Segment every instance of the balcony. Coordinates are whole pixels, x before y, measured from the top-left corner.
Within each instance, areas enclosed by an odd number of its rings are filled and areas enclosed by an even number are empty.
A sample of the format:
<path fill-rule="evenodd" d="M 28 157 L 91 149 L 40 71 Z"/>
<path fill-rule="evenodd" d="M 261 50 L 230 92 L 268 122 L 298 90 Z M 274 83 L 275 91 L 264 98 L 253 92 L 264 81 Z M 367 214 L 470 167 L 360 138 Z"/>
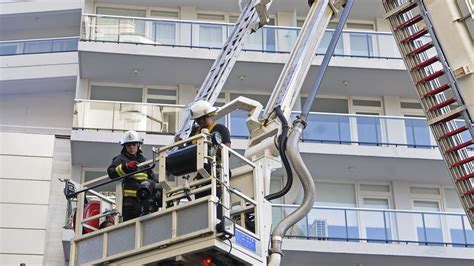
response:
<path fill-rule="evenodd" d="M 401 147 L 423 149 L 436 149 L 436 144 L 424 118 L 365 115 L 323 113 L 310 113 L 308 117 L 308 126 L 303 133 L 303 142 L 314 143 L 385 147 Z M 162 134 L 173 135 L 179 125 L 180 119 L 184 106 L 180 105 L 153 104 L 143 103 L 85 100 L 77 100 L 75 105 L 73 129 L 80 130 L 105 131 L 110 132 L 132 130 L 149 134 Z M 233 138 L 248 138 L 248 132 L 245 122 L 248 115 L 243 111 L 236 111 L 217 122 L 227 125 Z M 294 111 L 291 120 L 295 119 L 300 114 Z"/>
<path fill-rule="evenodd" d="M 415 118 L 321 113 L 310 113 L 308 126 L 304 132 L 300 149 L 312 172 L 315 174 L 314 178 L 333 178 L 337 179 L 390 181 L 395 180 L 412 182 L 415 174 L 417 182 L 433 184 L 433 183 L 451 185 L 450 179 L 424 119 Z M 72 135 L 71 136 L 72 143 L 73 163 L 91 167 L 102 167 L 108 164 L 111 154 L 117 153 L 117 142 L 125 130 L 136 130 L 144 133 L 145 143 L 144 151 L 147 156 L 151 157 L 151 147 L 166 145 L 173 142 L 173 135 L 179 123 L 183 106 L 87 100 L 80 100 L 75 103 Z M 227 125 L 233 138 L 233 149 L 244 150 L 247 144 L 246 138 L 248 134 L 245 124 L 246 114 L 239 110 L 217 121 Z"/>
<path fill-rule="evenodd" d="M 79 37 L 66 37 L 64 38 L 52 38 L 29 40 L 1 41 L 0 44 L 0 56 L 20 55 L 27 54 L 56 53 L 61 52 L 70 52 L 77 51 L 78 47 Z"/>
<path fill-rule="evenodd" d="M 474 232 L 471 228 L 465 214 L 459 213 L 435 212 L 423 212 L 403 210 L 387 210 L 356 208 L 313 207 L 310 213 L 298 223 L 288 230 L 286 236 L 288 238 L 300 238 L 310 240 L 356 242 L 410 245 L 456 247 L 474 247 Z M 273 204 L 273 215 L 280 218 L 294 211 L 299 206 L 293 205 Z"/>
<path fill-rule="evenodd" d="M 233 24 L 191 21 L 128 17 L 87 14 L 83 16 L 79 50 L 81 78 L 96 81 L 112 81 L 122 83 L 132 83 L 176 85 L 177 81 L 183 84 L 192 84 L 199 87 L 234 26 Z M 392 95 L 395 91 L 399 97 L 412 98 L 416 96 L 392 35 L 387 33 L 345 31 L 338 44 L 321 90 L 323 94 L 355 96 L 360 95 Z M 296 41 L 301 28 L 266 26 L 251 36 L 243 48 L 238 60 L 226 82 L 226 87 L 247 91 L 256 90 L 270 92 L 274 86 L 284 64 L 288 59 L 289 53 Z M 309 73 L 303 86 L 305 90 L 310 87 L 323 56 L 315 56 Z M 323 36 L 317 55 L 324 54 L 334 31 L 328 30 Z M 345 81 L 350 81 L 350 87 L 341 86 Z"/>
<path fill-rule="evenodd" d="M 173 20 L 151 19 L 102 15 L 85 14 L 83 18 L 81 41 L 144 44 L 159 46 L 181 47 L 215 49 L 221 49 L 233 29 L 234 24 Z M 372 58 L 401 59 L 399 52 L 391 33 L 345 31 L 338 43 L 334 55 L 338 56 Z M 295 43 L 301 29 L 294 27 L 265 26 L 256 33 L 251 35 L 244 48 L 245 51 L 253 51 L 267 53 L 289 53 Z M 316 55 L 324 55 L 334 30 L 326 30 Z"/>

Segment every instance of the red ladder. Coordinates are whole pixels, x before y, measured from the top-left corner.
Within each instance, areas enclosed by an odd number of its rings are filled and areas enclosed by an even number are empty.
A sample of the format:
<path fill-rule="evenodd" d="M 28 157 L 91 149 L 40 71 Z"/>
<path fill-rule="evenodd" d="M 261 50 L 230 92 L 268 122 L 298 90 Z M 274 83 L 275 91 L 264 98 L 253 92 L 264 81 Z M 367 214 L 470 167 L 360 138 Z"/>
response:
<path fill-rule="evenodd" d="M 414 84 L 429 125 L 435 137 L 442 155 L 472 227 L 474 227 L 474 156 L 469 156 L 467 148 L 474 143 L 473 138 L 472 122 L 463 100 L 460 95 L 456 81 L 445 58 L 423 1 L 419 0 L 382 0 L 386 13 L 385 17 L 389 20 L 396 41 L 406 66 Z M 472 134 L 465 134 L 461 137 L 462 133 L 468 131 Z M 469 135 L 467 140 L 465 135 Z"/>

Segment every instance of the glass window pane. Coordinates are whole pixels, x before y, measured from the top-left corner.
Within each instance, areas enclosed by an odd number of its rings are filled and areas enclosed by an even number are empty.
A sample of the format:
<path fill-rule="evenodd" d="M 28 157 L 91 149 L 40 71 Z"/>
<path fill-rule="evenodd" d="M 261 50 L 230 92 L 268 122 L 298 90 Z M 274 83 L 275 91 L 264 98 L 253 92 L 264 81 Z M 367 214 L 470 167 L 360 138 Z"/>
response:
<path fill-rule="evenodd" d="M 324 183 L 316 182 L 316 199 L 315 204 L 318 206 L 348 207 L 356 207 L 355 192 L 355 188 L 354 184 L 344 184 L 328 183 Z"/>
<path fill-rule="evenodd" d="M 20 43 L 1 43 L 0 46 L 0 55 L 10 55 L 19 54 L 23 52 L 23 45 Z"/>
<path fill-rule="evenodd" d="M 319 98 L 317 97 L 313 102 L 310 111 L 313 112 L 334 113 L 338 113 L 349 114 L 348 101 L 349 100 L 345 99 Z M 308 97 L 301 97 L 301 101 L 303 105 L 306 101 Z"/>
<path fill-rule="evenodd" d="M 350 143 L 349 117 L 343 116 L 334 115 L 318 114 L 310 114 L 308 117 L 308 124 L 303 136 L 304 141 L 312 141 L 332 143 L 336 142 L 337 143 L 346 144 Z"/>
<path fill-rule="evenodd" d="M 378 145 L 382 142 L 381 139 L 381 131 L 380 118 L 374 117 L 357 117 L 356 119 L 357 123 L 358 141 L 360 145 Z"/>
<path fill-rule="evenodd" d="M 334 33 L 334 31 L 325 31 L 319 45 L 317 49 L 316 54 L 320 55 L 324 55 L 326 52 L 328 48 L 331 39 Z M 337 43 L 334 51 L 334 55 L 344 55 L 344 45 L 342 35 L 341 35 Z"/>
<path fill-rule="evenodd" d="M 176 43 L 176 23 L 172 22 L 156 21 L 153 23 L 154 41 L 158 44 L 171 45 L 175 45 Z"/>
<path fill-rule="evenodd" d="M 51 52 L 52 50 L 52 42 L 51 40 L 47 40 L 45 41 L 36 41 L 26 42 L 25 45 L 24 52 L 27 53 L 40 53 Z"/>
<path fill-rule="evenodd" d="M 434 214 L 420 214 L 415 216 L 415 223 L 417 230 L 418 239 L 420 242 L 425 242 L 429 245 L 442 245 L 443 239 L 443 235 L 441 225 L 441 219 L 440 215 Z M 424 201 L 414 201 L 414 209 L 417 210 L 422 211 L 439 212 L 439 206 L 438 202 Z M 423 243 L 419 244 L 423 246 Z"/>
<path fill-rule="evenodd" d="M 90 99 L 93 100 L 119 101 L 130 102 L 142 102 L 142 94 L 143 90 L 142 88 L 124 87 L 103 86 L 99 86 L 93 85 L 91 88 L 91 95 Z"/>
<path fill-rule="evenodd" d="M 417 148 L 431 148 L 430 130 L 426 124 L 426 120 L 422 119 L 405 119 L 405 131 L 407 139 L 407 143 L 408 147 Z"/>
<path fill-rule="evenodd" d="M 151 11 L 151 16 L 153 17 L 164 18 L 173 19 L 177 19 L 179 18 L 179 14 L 178 12 L 168 11 Z"/>
<path fill-rule="evenodd" d="M 223 28 L 222 26 L 214 25 L 199 25 L 199 45 L 203 47 L 218 48 L 220 48 L 223 44 Z"/>
<path fill-rule="evenodd" d="M 65 51 L 76 51 L 78 46 L 78 40 L 76 39 L 69 39 L 65 40 L 53 40 L 53 46 L 52 50 L 56 52 Z"/>
<path fill-rule="evenodd" d="M 440 193 L 440 192 L 439 188 L 423 187 L 417 187 L 413 186 L 411 187 L 410 188 L 410 193 L 415 194 L 435 195 L 439 195 Z"/>
<path fill-rule="evenodd" d="M 122 9 L 120 8 L 97 7 L 97 14 L 110 15 L 129 17 L 146 17 L 146 11 L 144 10 Z"/>
<path fill-rule="evenodd" d="M 379 211 L 361 211 L 361 218 L 363 221 L 364 226 L 365 224 L 366 236 L 369 242 L 386 242 L 380 240 L 391 240 L 390 216 L 386 213 Z M 371 209 L 389 209 L 389 204 L 388 199 L 368 198 L 363 198 L 363 207 Z"/>
<path fill-rule="evenodd" d="M 248 117 L 248 112 L 241 110 L 237 110 L 231 113 L 230 132 L 233 137 L 248 137 L 249 135 L 248 129 L 246 124 L 246 120 Z"/>
<path fill-rule="evenodd" d="M 376 192 L 390 192 L 390 186 L 388 185 L 377 185 L 362 184 L 360 185 L 360 189 L 361 191 Z"/>
<path fill-rule="evenodd" d="M 353 56 L 369 56 L 373 55 L 372 48 L 372 36 L 369 35 L 364 33 L 351 33 L 349 34 L 350 38 L 351 54 Z"/>

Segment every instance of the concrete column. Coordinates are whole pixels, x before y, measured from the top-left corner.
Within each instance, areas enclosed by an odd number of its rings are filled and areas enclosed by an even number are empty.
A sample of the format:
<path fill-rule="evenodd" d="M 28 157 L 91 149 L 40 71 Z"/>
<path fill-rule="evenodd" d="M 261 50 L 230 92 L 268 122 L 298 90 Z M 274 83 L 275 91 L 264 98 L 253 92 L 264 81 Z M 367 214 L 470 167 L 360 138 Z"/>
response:
<path fill-rule="evenodd" d="M 406 144 L 407 142 L 405 131 L 405 124 L 404 120 L 400 119 L 387 119 L 385 122 L 386 127 L 381 129 L 385 132 L 386 142 L 390 143 L 399 144 Z M 385 115 L 390 116 L 403 116 L 401 111 L 400 102 L 400 98 L 397 96 L 383 96 L 384 104 L 384 111 Z"/>
<path fill-rule="evenodd" d="M 77 78 L 76 87 L 75 98 L 78 99 L 88 99 L 89 97 L 89 80 L 85 79 L 80 79 L 79 77 Z"/>
<path fill-rule="evenodd" d="M 417 240 L 417 235 L 415 225 L 415 214 L 405 213 L 399 213 L 392 215 L 391 220 L 393 226 L 395 226 L 394 231 L 393 229 L 395 239 L 404 240 Z M 409 190 L 410 190 L 409 184 L 404 182 L 393 181 L 392 184 L 394 204 L 394 209 L 408 210 L 412 209 L 410 194 Z"/>
<path fill-rule="evenodd" d="M 196 96 L 197 88 L 196 88 L 192 85 L 183 84 L 179 84 L 178 99 L 178 104 L 184 105 L 188 105 L 189 104 L 193 101 L 195 96 Z"/>
<path fill-rule="evenodd" d="M 89 13 L 87 14 L 94 13 L 95 13 L 93 6 L 94 5 L 93 0 L 85 0 L 84 2 L 83 13 Z"/>
<path fill-rule="evenodd" d="M 391 32 L 391 28 L 389 23 L 387 19 L 381 18 L 376 18 L 376 29 L 377 31 L 386 32 Z"/>

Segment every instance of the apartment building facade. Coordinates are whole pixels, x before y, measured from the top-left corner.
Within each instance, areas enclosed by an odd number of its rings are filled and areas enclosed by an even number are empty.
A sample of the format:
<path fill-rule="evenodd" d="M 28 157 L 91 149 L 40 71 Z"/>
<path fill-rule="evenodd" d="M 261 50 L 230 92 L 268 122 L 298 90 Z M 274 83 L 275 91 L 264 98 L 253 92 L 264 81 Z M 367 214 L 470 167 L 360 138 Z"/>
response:
<path fill-rule="evenodd" d="M 120 149 L 118 142 L 123 131 L 134 129 L 144 137 L 144 153 L 151 158 L 151 148 L 171 143 L 185 105 L 191 102 L 239 15 L 238 1 L 185 1 L 137 0 L 132 3 L 123 0 L 39 1 L 0 1 L 0 88 L 1 165 L 0 176 L 0 265 L 62 265 L 67 263 L 69 231 L 64 229 L 67 206 L 59 179 L 70 178 L 77 182 L 89 181 L 106 174 L 105 169 Z M 473 265 L 474 236 L 425 120 L 411 82 L 385 19 L 382 4 L 374 1 L 361 0 L 356 2 L 311 112 L 300 148 L 313 176 L 316 186 L 316 201 L 310 214 L 289 230 L 284 243 L 283 265 Z M 220 106 L 240 96 L 257 100 L 265 106 L 308 12 L 307 1 L 278 1 L 273 2 L 270 12 L 270 24 L 249 38 L 216 104 Z M 242 153 L 246 147 L 245 111 L 237 111 L 220 120 L 230 128 L 233 148 Z M 324 35 L 294 111 L 295 118 L 306 99 L 335 25 L 336 17 Z M 276 222 L 290 212 L 301 202 L 300 185 L 296 180 L 289 194 L 274 203 L 273 217 Z M 273 173 L 271 189 L 276 190 L 284 186 L 285 174 L 281 168 Z M 100 192 L 115 191 L 111 185 L 96 190 Z"/>

